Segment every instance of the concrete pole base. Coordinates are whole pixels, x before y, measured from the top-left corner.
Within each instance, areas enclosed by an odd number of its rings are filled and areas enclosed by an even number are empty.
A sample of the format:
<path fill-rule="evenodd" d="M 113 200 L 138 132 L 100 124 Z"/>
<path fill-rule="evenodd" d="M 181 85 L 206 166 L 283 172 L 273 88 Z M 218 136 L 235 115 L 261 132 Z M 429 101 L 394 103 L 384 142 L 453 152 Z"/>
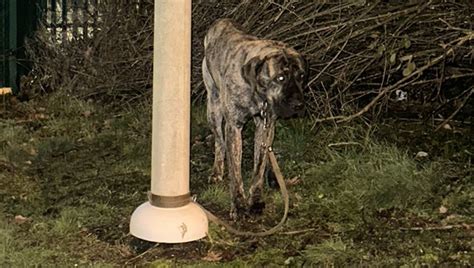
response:
<path fill-rule="evenodd" d="M 196 204 L 192 202 L 184 206 L 175 208 L 163 208 L 154 206 L 147 202 L 139 206 L 132 214 L 130 222 L 130 233 L 134 236 L 141 239 L 154 242 L 165 243 L 181 243 L 188 242 L 200 239 L 206 236 L 208 231 L 208 220 L 206 215 L 202 209 Z"/>

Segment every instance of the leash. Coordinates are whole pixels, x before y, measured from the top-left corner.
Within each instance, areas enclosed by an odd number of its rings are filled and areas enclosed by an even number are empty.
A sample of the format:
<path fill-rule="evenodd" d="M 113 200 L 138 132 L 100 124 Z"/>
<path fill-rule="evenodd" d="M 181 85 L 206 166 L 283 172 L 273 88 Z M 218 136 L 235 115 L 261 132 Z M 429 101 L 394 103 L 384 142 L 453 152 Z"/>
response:
<path fill-rule="evenodd" d="M 289 196 L 283 176 L 278 165 L 276 157 L 272 149 L 272 147 L 268 147 L 267 153 L 270 161 L 271 167 L 277 179 L 280 189 L 281 194 L 284 200 L 284 213 L 279 223 L 270 229 L 266 231 L 258 232 L 242 231 L 235 228 L 215 215 L 211 212 L 201 206 L 201 207 L 207 216 L 210 221 L 227 229 L 231 233 L 240 236 L 248 236 L 261 237 L 271 235 L 277 232 L 284 224 L 287 218 L 288 213 L 289 209 Z"/>

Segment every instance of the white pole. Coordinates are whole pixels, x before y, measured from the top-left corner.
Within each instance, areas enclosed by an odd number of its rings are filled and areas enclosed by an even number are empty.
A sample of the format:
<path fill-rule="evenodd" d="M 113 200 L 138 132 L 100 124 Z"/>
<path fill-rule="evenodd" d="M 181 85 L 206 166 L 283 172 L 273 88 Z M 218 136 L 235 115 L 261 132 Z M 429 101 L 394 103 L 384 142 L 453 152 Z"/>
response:
<path fill-rule="evenodd" d="M 153 65 L 153 107 L 151 189 L 149 201 L 138 207 L 132 215 L 130 225 L 130 233 L 139 238 L 150 241 L 166 243 L 178 243 L 196 240 L 206 236 L 208 225 L 207 216 L 198 205 L 190 201 L 189 195 L 190 121 L 190 88 L 191 54 L 191 0 L 155 0 L 154 50 Z"/>
<path fill-rule="evenodd" d="M 153 128 L 152 151 L 152 183 L 151 188 L 153 193 L 159 195 L 181 195 L 189 193 L 189 180 L 171 179 L 172 178 L 189 178 L 189 160 L 190 152 L 189 148 L 190 134 L 189 128 L 190 120 L 190 77 L 191 45 L 191 1 L 181 0 L 155 0 L 155 19 L 154 51 L 153 94 Z"/>

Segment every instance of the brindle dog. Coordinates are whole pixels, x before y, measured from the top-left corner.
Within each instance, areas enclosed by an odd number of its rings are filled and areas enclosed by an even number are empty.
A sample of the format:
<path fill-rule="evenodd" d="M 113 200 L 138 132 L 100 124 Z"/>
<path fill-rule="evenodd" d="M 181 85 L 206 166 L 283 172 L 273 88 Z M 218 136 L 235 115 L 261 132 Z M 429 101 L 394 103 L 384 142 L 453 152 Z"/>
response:
<path fill-rule="evenodd" d="M 263 188 L 265 167 L 267 163 L 266 145 L 271 145 L 273 136 L 276 119 L 293 117 L 304 113 L 303 89 L 306 76 L 306 65 L 302 56 L 285 43 L 271 40 L 263 40 L 242 31 L 230 19 L 222 19 L 215 22 L 210 28 L 204 40 L 205 56 L 202 65 L 203 78 L 207 91 L 207 116 L 215 138 L 215 157 L 211 179 L 221 181 L 224 173 L 224 159 L 227 159 L 232 201 L 230 214 L 232 219 L 236 219 L 239 213 L 245 211 L 248 205 L 250 209 L 262 207 L 261 198 Z M 241 173 L 242 143 L 242 128 L 249 119 L 253 119 L 256 126 L 255 130 L 253 175 L 248 197 L 245 191 Z M 225 122 L 224 133 L 222 126 Z M 268 138 L 264 137 L 268 132 Z"/>

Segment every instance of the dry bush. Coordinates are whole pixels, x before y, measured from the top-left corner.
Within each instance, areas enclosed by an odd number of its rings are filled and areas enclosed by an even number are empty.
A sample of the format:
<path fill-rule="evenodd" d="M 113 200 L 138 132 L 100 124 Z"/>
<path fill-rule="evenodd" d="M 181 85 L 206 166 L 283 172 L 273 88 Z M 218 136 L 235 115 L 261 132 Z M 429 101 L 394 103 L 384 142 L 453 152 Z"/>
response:
<path fill-rule="evenodd" d="M 83 97 L 108 97 L 129 99 L 134 96 L 140 95 L 144 92 L 150 91 L 152 78 L 153 22 L 153 0 L 141 1 L 140 9 L 130 1 L 118 1 L 108 0 L 100 2 L 98 9 L 100 14 L 97 25 L 90 38 L 75 39 L 59 43 L 53 40 L 48 30 L 44 27 L 40 28 L 34 41 L 28 43 L 28 51 L 34 63 L 33 73 L 40 88 L 47 92 L 52 90 L 63 89 Z"/>
<path fill-rule="evenodd" d="M 472 108 L 474 44 L 473 16 L 474 6 L 471 1 L 363 1 L 301 1 L 287 0 L 273 1 L 203 0 L 193 2 L 193 31 L 192 86 L 194 101 L 202 101 L 205 93 L 202 83 L 200 68 L 202 57 L 202 40 L 209 25 L 217 18 L 231 17 L 255 35 L 287 42 L 302 52 L 310 64 L 311 75 L 307 97 L 308 110 L 315 122 L 328 120 L 347 121 L 370 112 L 376 115 L 389 109 L 407 111 L 414 107 L 427 118 L 441 114 L 450 119 L 460 111 Z M 101 7 L 102 18 L 93 39 L 68 42 L 60 45 L 51 42 L 45 31 L 39 31 L 36 46 L 30 46 L 29 51 L 36 63 L 34 70 L 44 89 L 64 88 L 78 95 L 90 97 L 129 99 L 144 92 L 150 92 L 151 85 L 153 0 L 148 0 L 138 9 L 128 1 L 105 1 Z M 407 93 L 407 100 L 401 100 L 400 94 Z"/>

